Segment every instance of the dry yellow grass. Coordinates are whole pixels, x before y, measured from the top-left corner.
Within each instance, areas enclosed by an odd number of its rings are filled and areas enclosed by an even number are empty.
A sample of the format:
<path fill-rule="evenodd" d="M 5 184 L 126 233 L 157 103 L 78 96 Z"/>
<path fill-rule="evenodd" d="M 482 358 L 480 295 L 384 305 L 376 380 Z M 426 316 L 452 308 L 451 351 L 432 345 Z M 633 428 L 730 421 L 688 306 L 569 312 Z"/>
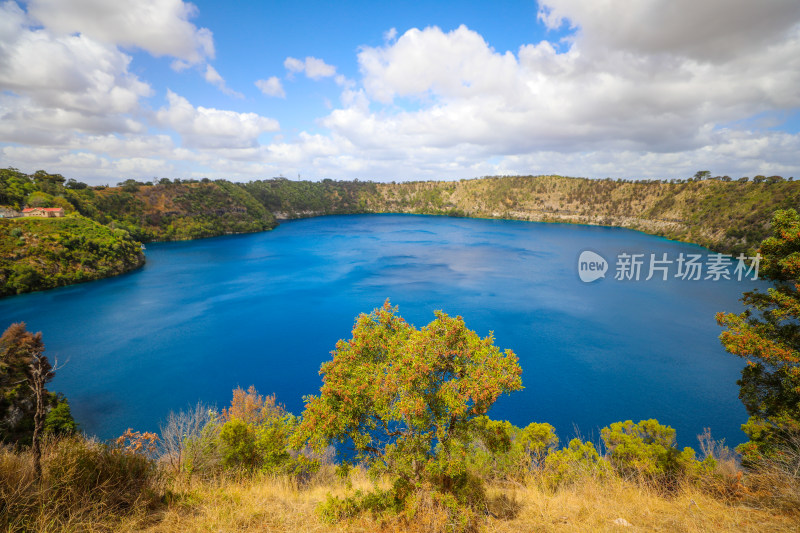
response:
<path fill-rule="evenodd" d="M 55 453 L 50 443 L 45 447 L 48 470 L 41 486 L 35 482 L 28 452 L 19 453 L 0 446 L 0 531 L 39 531 L 184 533 L 199 532 L 343 532 L 428 533 L 453 531 L 453 519 L 425 493 L 418 495 L 416 516 L 411 520 L 389 513 L 379 516 L 364 515 L 332 525 L 323 522 L 316 509 L 331 494 L 341 497 L 353 494 L 355 490 L 370 491 L 373 485 L 360 467 L 352 470 L 349 487 L 334 474 L 334 466 L 325 466 L 307 486 L 299 487 L 286 477 L 248 476 L 233 478 L 228 475 L 206 480 L 166 479 L 160 476 L 152 480 L 153 498 L 143 492 L 126 506 L 119 506 L 138 491 L 137 485 L 120 484 L 118 478 L 95 484 L 77 474 L 77 466 L 97 444 L 79 445 L 81 441 L 66 441 L 66 449 L 74 454 Z M 741 486 L 737 475 L 715 487 L 716 496 L 691 486 L 668 496 L 644 485 L 606 474 L 600 479 L 587 475 L 579 482 L 550 491 L 545 475 L 531 477 L 526 483 L 487 483 L 488 513 L 479 515 L 479 530 L 491 533 L 546 531 L 584 532 L 607 531 L 720 532 L 800 532 L 800 518 L 796 479 L 781 471 L 767 470 L 747 476 Z M 74 455 L 74 465 L 55 477 L 54 461 L 65 467 Z M 83 482 L 85 491 L 71 495 L 64 484 L 76 487 Z M 726 500 L 722 494 L 737 494 L 738 499 Z M 165 503 L 157 503 L 163 493 Z"/>
<path fill-rule="evenodd" d="M 562 488 L 553 493 L 536 487 L 536 483 L 489 487 L 490 508 L 494 516 L 486 516 L 481 528 L 490 533 L 533 531 L 653 531 L 676 532 L 800 532 L 800 516 L 756 509 L 740 503 L 726 504 L 695 489 L 685 489 L 675 496 L 666 497 L 641 486 L 616 479 L 599 481 L 589 478 L 582 483 Z M 329 492 L 342 496 L 347 492 L 341 482 L 332 480 L 300 490 L 285 480 L 265 477 L 253 480 L 228 481 L 220 480 L 198 483 L 180 499 L 144 519 L 140 517 L 118 525 L 120 530 L 159 533 L 212 532 L 289 532 L 294 533 L 333 532 L 418 532 L 449 531 L 448 518 L 441 512 L 430 507 L 410 523 L 397 516 L 374 517 L 364 516 L 334 525 L 327 525 L 319 519 L 315 509 Z M 369 489 L 370 485 L 364 475 L 356 475 L 353 488 Z M 621 518 L 630 526 L 620 525 L 614 521 Z"/>

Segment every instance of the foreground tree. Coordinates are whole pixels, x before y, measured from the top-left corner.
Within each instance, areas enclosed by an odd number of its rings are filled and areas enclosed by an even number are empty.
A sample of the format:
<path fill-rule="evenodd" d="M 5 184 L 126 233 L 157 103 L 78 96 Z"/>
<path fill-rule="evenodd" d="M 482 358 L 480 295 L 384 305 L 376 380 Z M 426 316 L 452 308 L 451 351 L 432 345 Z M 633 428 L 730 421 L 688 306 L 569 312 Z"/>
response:
<path fill-rule="evenodd" d="M 761 272 L 775 284 L 765 293 L 758 290 L 744 293 L 742 301 L 749 307 L 743 314 L 717 313 L 717 322 L 727 328 L 719 337 L 728 352 L 746 358 L 747 364 L 738 383 L 740 387 L 740 396 L 751 418 L 742 428 L 751 440 L 738 448 L 745 460 L 750 462 L 773 455 L 795 436 L 800 435 L 800 215 L 793 209 L 776 212 L 772 224 L 772 235 L 763 241 L 759 250 L 762 257 Z"/>
<path fill-rule="evenodd" d="M 357 318 L 350 341 L 338 341 L 332 359 L 321 366 L 323 381 L 319 396 L 305 397 L 306 405 L 294 442 L 298 446 L 307 442 L 319 450 L 334 441 L 351 446 L 356 458 L 364 462 L 374 474 L 390 474 L 394 479 L 393 496 L 400 501 L 424 483 L 429 483 L 440 492 L 455 494 L 469 482 L 466 466 L 472 434 L 471 421 L 487 412 L 501 394 L 521 389 L 521 370 L 516 355 L 509 350 L 502 352 L 495 346 L 492 335 L 482 338 L 466 327 L 461 317 L 451 317 L 440 311 L 435 312 L 435 320 L 419 330 L 408 324 L 386 300 L 384 306 Z"/>
<path fill-rule="evenodd" d="M 10 325 L 0 338 L 0 441 L 32 445 L 36 464 L 40 455 L 40 441 L 44 431 L 57 434 L 71 433 L 75 431 L 76 427 L 67 402 L 62 396 L 47 391 L 45 386 L 54 376 L 55 370 L 44 353 L 45 349 L 41 333 L 29 333 L 24 322 Z"/>

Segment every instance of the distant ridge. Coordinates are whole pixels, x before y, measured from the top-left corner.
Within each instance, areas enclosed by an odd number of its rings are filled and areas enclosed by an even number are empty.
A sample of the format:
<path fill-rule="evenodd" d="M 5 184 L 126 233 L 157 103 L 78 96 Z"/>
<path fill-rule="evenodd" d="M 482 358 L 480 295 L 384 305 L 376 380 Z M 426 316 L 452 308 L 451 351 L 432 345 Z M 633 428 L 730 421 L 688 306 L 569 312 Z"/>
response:
<path fill-rule="evenodd" d="M 192 239 L 273 229 L 282 220 L 337 214 L 404 213 L 600 225 L 629 228 L 680 241 L 696 243 L 724 253 L 752 253 L 768 232 L 774 210 L 800 206 L 800 183 L 777 176 L 735 180 L 725 177 L 710 178 L 702 172 L 688 180 L 599 180 L 553 176 L 520 176 L 486 177 L 466 180 L 383 183 L 364 181 L 294 181 L 282 177 L 239 184 L 223 180 L 172 180 L 164 178 L 151 182 L 125 181 L 115 187 L 91 186 L 40 170 L 30 176 L 15 169 L 0 169 L 0 205 L 16 211 L 26 206 L 63 208 L 68 216 L 52 221 L 65 227 L 59 239 L 72 243 L 71 255 L 83 254 L 83 265 L 65 260 L 56 268 L 53 256 L 61 247 L 25 247 L 25 272 L 12 273 L 14 263 L 19 264 L 19 247 L 25 242 L 40 242 L 33 225 L 20 219 L 2 219 L 0 264 L 10 265 L 0 280 L 0 295 L 27 292 L 121 273 L 141 265 L 140 242 Z M 87 269 L 85 265 L 99 258 L 96 250 L 85 249 L 87 240 L 74 237 L 74 231 L 85 232 L 89 226 L 66 222 L 83 217 L 115 231 L 114 237 L 137 248 L 137 260 L 127 256 L 120 264 Z M 23 228 L 12 232 L 14 224 L 27 224 L 24 237 L 20 237 Z"/>

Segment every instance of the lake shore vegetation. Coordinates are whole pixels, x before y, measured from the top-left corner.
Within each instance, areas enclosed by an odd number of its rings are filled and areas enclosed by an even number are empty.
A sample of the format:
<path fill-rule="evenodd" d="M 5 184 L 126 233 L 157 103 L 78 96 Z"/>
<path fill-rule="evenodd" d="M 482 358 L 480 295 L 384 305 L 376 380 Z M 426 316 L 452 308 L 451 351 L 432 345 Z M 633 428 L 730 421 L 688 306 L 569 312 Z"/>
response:
<path fill-rule="evenodd" d="M 774 211 L 800 205 L 800 182 L 778 176 L 731 179 L 701 171 L 684 180 L 602 180 L 553 176 L 511 176 L 442 181 L 387 183 L 353 180 L 292 181 L 282 177 L 237 184 L 226 180 L 160 178 L 149 181 L 126 180 L 115 186 L 93 186 L 41 170 L 29 175 L 12 168 L 0 169 L 0 206 L 11 211 L 29 207 L 62 208 L 67 217 L 51 220 L 47 230 L 31 224 L 31 218 L 0 219 L 0 263 L 6 278 L 0 278 L 0 296 L 43 289 L 120 274 L 141 265 L 144 255 L 134 258 L 130 250 L 137 243 L 180 240 L 271 230 L 282 220 L 337 214 L 400 213 L 600 225 L 628 228 L 676 240 L 700 244 L 718 252 L 750 255 L 767 234 Z M 39 243 L 39 232 L 53 232 L 58 225 L 75 248 L 51 250 L 28 246 L 21 237 L 23 233 Z M 125 251 L 114 254 L 85 243 L 87 232 L 97 233 L 88 220 L 109 229 L 115 243 Z"/>
<path fill-rule="evenodd" d="M 495 347 L 491 336 L 481 339 L 459 319 L 437 311 L 434 321 L 419 330 L 407 323 L 389 303 L 357 318 L 351 339 L 338 342 L 331 360 L 323 364 L 320 394 L 306 398 L 306 410 L 299 417 L 287 412 L 274 396 L 261 394 L 254 388 L 234 390 L 230 405 L 222 409 L 200 404 L 168 416 L 157 434 L 130 430 L 106 443 L 73 432 L 47 435 L 41 446 L 41 476 L 36 473 L 33 448 L 16 443 L 0 445 L 0 527 L 9 531 L 141 531 L 164 532 L 216 530 L 257 531 L 508 531 L 533 530 L 603 531 L 626 527 L 674 531 L 795 531 L 800 524 L 800 440 L 781 450 L 780 461 L 741 464 L 737 454 L 706 432 L 698 437 L 698 448 L 677 448 L 675 430 L 654 420 L 622 421 L 603 428 L 597 441 L 576 437 L 562 443 L 551 425 L 536 420 L 523 428 L 485 415 L 495 398 L 521 388 L 521 370 L 513 353 Z"/>

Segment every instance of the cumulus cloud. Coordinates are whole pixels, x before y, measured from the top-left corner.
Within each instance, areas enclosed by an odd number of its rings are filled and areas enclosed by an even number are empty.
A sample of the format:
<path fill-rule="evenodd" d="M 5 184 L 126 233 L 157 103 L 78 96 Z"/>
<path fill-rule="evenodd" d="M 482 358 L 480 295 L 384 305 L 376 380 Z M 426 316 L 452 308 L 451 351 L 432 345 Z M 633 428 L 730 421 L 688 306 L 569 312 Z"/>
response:
<path fill-rule="evenodd" d="M 299 73 L 313 80 L 330 78 L 341 87 L 340 103 L 308 130 L 264 144 L 258 138 L 280 128 L 276 120 L 259 115 L 200 106 L 169 90 L 166 105 L 151 113 L 140 102 L 154 91 L 129 70 L 131 58 L 117 47 L 135 47 L 174 59 L 174 68 L 194 68 L 210 83 L 235 95 L 209 61 L 214 56 L 211 33 L 190 23 L 194 7 L 178 0 L 148 0 L 122 7 L 97 0 L 30 0 L 28 14 L 11 1 L 0 5 L 0 141 L 17 145 L 3 147 L 2 161 L 22 168 L 39 158 L 34 168 L 88 169 L 134 177 L 172 171 L 211 177 L 289 175 L 321 177 L 391 179 L 454 178 L 494 174 L 556 173 L 600 177 L 674 177 L 692 175 L 699 167 L 728 175 L 797 174 L 800 135 L 772 130 L 781 123 L 760 124 L 756 117 L 778 117 L 800 107 L 800 4 L 795 0 L 774 0 L 762 3 L 740 0 L 671 1 L 541 0 L 538 18 L 547 28 L 567 30 L 562 42 L 527 43 L 512 51 L 496 50 L 480 34 L 464 26 L 448 31 L 435 27 L 385 32 L 382 45 L 358 49 L 359 79 L 349 79 L 321 59 L 287 57 L 283 63 L 289 78 Z M 286 97 L 280 78 L 275 76 L 254 82 L 265 96 Z M 143 34 L 132 31 L 127 25 L 141 29 L 152 7 L 165 18 Z M 132 18 L 123 20 L 119 13 L 128 9 Z M 100 14 L 90 21 L 87 12 Z"/>
<path fill-rule="evenodd" d="M 325 63 L 322 59 L 309 56 L 302 60 L 292 57 L 287 57 L 284 63 L 285 68 L 291 73 L 299 73 L 304 72 L 307 77 L 316 80 L 328 77 L 332 77 L 336 75 L 336 67 Z"/>
<path fill-rule="evenodd" d="M 800 36 L 796 15 L 790 23 L 780 19 L 798 11 L 785 2 L 760 6 L 761 15 L 772 22 L 755 43 L 743 40 L 748 52 L 724 58 L 714 51 L 715 42 L 737 41 L 739 28 L 750 24 L 745 18 L 725 17 L 731 27 L 718 30 L 706 49 L 682 48 L 673 42 L 641 44 L 633 37 L 625 41 L 625 28 L 653 28 L 660 9 L 631 9 L 624 15 L 632 18 L 617 32 L 594 28 L 600 18 L 612 24 L 623 7 L 619 2 L 547 2 L 540 16 L 556 28 L 566 16 L 576 31 L 570 38 L 570 47 L 563 54 L 547 41 L 522 46 L 516 53 L 495 51 L 479 34 L 463 26 L 447 33 L 436 27 L 410 30 L 384 47 L 363 47 L 358 56 L 365 98 L 385 105 L 377 109 L 356 102 L 333 111 L 321 123 L 366 151 L 392 145 L 410 152 L 426 148 L 450 148 L 455 156 L 464 145 L 481 158 L 539 153 L 572 154 L 582 152 L 672 153 L 702 149 L 720 142 L 717 132 L 728 124 L 766 111 L 791 109 L 800 106 Z M 699 16 L 702 23 L 712 24 L 712 12 L 705 8 L 686 9 L 679 21 Z M 723 2 L 712 2 L 720 12 L 726 10 Z M 699 59 L 713 56 L 714 62 Z"/>
<path fill-rule="evenodd" d="M 695 0 L 639 0 L 635 2 L 624 0 L 541 0 L 538 17 L 549 28 L 556 29 L 565 24 L 578 29 L 578 39 L 587 51 L 596 47 L 623 50 L 635 53 L 681 55 L 700 61 L 724 61 L 781 41 L 796 24 L 800 15 L 800 3 L 794 0 L 771 0 L 767 2 L 754 2 L 750 0 L 715 0 L 699 2 Z"/>
<path fill-rule="evenodd" d="M 257 145 L 257 140 L 261 133 L 279 131 L 279 124 L 275 119 L 263 117 L 255 113 L 242 113 L 199 106 L 195 107 L 186 99 L 169 90 L 167 95 L 168 105 L 158 110 L 155 116 L 161 125 L 174 130 L 180 134 L 185 146 L 196 148 L 247 148 Z"/>
<path fill-rule="evenodd" d="M 254 83 L 262 93 L 269 96 L 285 98 L 286 94 L 279 78 L 272 76 L 271 78 L 258 80 Z"/>
<path fill-rule="evenodd" d="M 73 176 L 91 183 L 114 183 L 129 177 L 142 179 L 159 175 L 172 175 L 176 169 L 175 165 L 165 159 L 157 157 L 112 157 L 89 151 L 77 151 L 64 148 L 48 148 L 21 146 L 0 146 L 0 157 L 14 166 L 23 169 L 51 169 L 67 176 Z"/>
<path fill-rule="evenodd" d="M 140 99 L 153 94 L 150 86 L 128 71 L 131 58 L 112 46 L 95 41 L 85 35 L 65 35 L 58 37 L 43 29 L 34 29 L 26 14 L 13 1 L 0 5 L 0 89 L 0 141 L 45 143 L 68 132 L 141 132 L 145 127 L 136 117 Z"/>
<path fill-rule="evenodd" d="M 191 63 L 198 63 L 214 56 L 213 32 L 206 28 L 198 28 L 189 21 L 197 12 L 195 5 L 179 0 L 146 0 L 124 1 L 90 0 L 27 0 L 29 14 L 53 32 L 69 35 L 78 33 L 107 44 L 140 48 L 156 56 L 169 56 Z"/>
<path fill-rule="evenodd" d="M 239 98 L 244 98 L 243 94 L 228 87 L 225 81 L 215 68 L 210 65 L 206 65 L 205 75 L 204 76 L 205 80 L 218 88 L 225 94 Z"/>

